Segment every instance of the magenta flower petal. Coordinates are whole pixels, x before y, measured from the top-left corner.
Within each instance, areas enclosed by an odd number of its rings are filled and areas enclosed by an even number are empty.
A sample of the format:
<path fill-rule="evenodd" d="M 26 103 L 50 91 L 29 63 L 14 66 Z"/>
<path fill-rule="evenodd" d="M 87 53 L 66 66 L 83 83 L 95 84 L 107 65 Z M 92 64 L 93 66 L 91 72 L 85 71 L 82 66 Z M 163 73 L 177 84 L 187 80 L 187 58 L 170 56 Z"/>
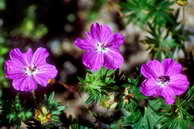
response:
<path fill-rule="evenodd" d="M 74 45 L 78 46 L 80 49 L 87 50 L 96 50 L 94 49 L 95 45 L 94 42 L 90 42 L 92 41 L 85 39 L 87 40 L 83 40 L 79 38 L 77 38 L 74 43 Z"/>
<path fill-rule="evenodd" d="M 30 48 L 26 51 L 28 52 L 23 53 L 23 57 L 26 62 L 27 65 L 30 65 L 31 64 L 31 60 L 33 55 L 33 52 L 31 48 Z"/>
<path fill-rule="evenodd" d="M 14 78 L 18 79 L 21 78 L 25 75 L 23 71 L 24 71 L 24 66 L 21 62 L 10 60 L 9 60 L 5 62 L 6 77 L 10 79 L 16 79 Z"/>
<path fill-rule="evenodd" d="M 109 69 L 116 69 L 120 67 L 123 63 L 123 58 L 120 53 L 119 50 L 120 44 L 121 46 L 124 41 L 124 37 L 119 33 L 114 34 L 112 33 L 110 28 L 106 25 L 95 23 L 97 24 L 92 24 L 90 31 L 85 33 L 85 37 L 83 39 L 77 38 L 74 43 L 76 46 L 86 51 L 83 56 L 83 64 L 88 68 L 94 71 L 100 69 L 101 67 L 105 67 Z"/>
<path fill-rule="evenodd" d="M 4 66 L 5 68 L 5 76 L 9 79 L 13 80 L 12 83 L 13 87 L 17 90 L 22 91 L 32 91 L 36 89 L 38 84 L 45 86 L 48 84 L 48 80 L 51 79 L 55 78 L 56 74 L 57 76 L 57 71 L 55 67 L 55 66 L 47 64 L 46 59 L 48 57 L 48 53 L 46 49 L 44 48 L 38 48 L 33 55 L 32 49 L 28 49 L 27 52 L 23 53 L 18 49 L 17 48 L 10 51 L 10 59 L 6 61 Z"/>
<path fill-rule="evenodd" d="M 107 44 L 111 46 L 111 48 L 118 49 L 124 42 L 124 36 L 119 33 L 115 33 L 113 36 L 112 40 L 113 39 L 110 43 Z"/>
<path fill-rule="evenodd" d="M 12 50 L 11 50 L 9 54 L 11 60 L 12 59 L 16 61 L 14 62 L 16 62 L 22 65 L 22 64 L 25 65 L 29 64 L 29 60 L 32 56 L 32 50 L 31 49 L 27 49 L 29 50 L 25 53 L 21 53 L 21 51 L 17 48 Z"/>
<path fill-rule="evenodd" d="M 91 29 L 90 27 L 90 31 L 92 38 L 100 41 L 100 32 L 101 34 L 100 29 L 101 31 L 101 26 L 98 24 L 92 24 Z"/>
<path fill-rule="evenodd" d="M 157 86 L 155 80 L 153 79 L 149 79 L 147 80 L 143 80 L 145 81 L 141 84 L 140 91 L 142 93 L 146 96 L 152 96 L 156 97 L 159 96 L 159 95 L 161 91 L 160 87 Z"/>
<path fill-rule="evenodd" d="M 32 51 L 31 49 L 27 49 L 29 50 L 25 53 L 21 53 L 21 51 L 20 50 L 16 48 L 16 49 L 11 50 L 10 52 L 10 56 L 11 60 L 6 61 L 5 65 L 6 75 L 7 78 L 12 79 L 17 78 L 17 79 L 21 78 L 25 76 L 24 72 L 25 68 L 25 65 L 28 65 L 30 62 L 31 57 L 32 59 Z"/>
<path fill-rule="evenodd" d="M 36 82 L 42 86 L 47 86 L 49 80 L 56 77 L 57 73 L 58 73 L 56 67 L 52 65 L 48 64 L 43 65 L 38 67 L 40 69 L 37 73 L 35 77 L 34 75 L 34 80 L 35 78 Z"/>
<path fill-rule="evenodd" d="M 141 68 L 141 73 L 144 77 L 149 78 L 156 78 L 158 76 L 163 75 L 164 71 L 162 64 L 158 61 L 156 60 L 152 60 L 154 61 L 150 61 L 146 64 L 143 64 Z"/>
<path fill-rule="evenodd" d="M 101 66 L 102 68 L 102 66 L 104 62 L 103 54 L 101 53 L 97 53 L 99 52 L 91 51 L 93 52 L 88 52 L 84 53 L 83 58 L 83 64 L 93 71 L 94 71 L 98 70 Z"/>
<path fill-rule="evenodd" d="M 112 37 L 111 29 L 107 26 L 105 25 L 101 25 L 97 23 L 93 24 L 92 23 L 91 30 L 90 31 L 93 38 L 100 42 L 102 42 L 107 43 L 111 41 Z"/>
<path fill-rule="evenodd" d="M 161 64 L 159 61 L 153 60 L 155 61 L 150 61 L 146 64 L 143 64 L 141 67 L 141 74 L 146 78 L 145 81 L 142 82 L 140 89 L 141 93 L 142 93 L 146 96 L 151 96 L 155 97 L 159 96 L 163 98 L 164 98 L 166 104 L 173 104 L 175 101 L 175 96 L 183 94 L 188 88 L 189 84 L 189 82 L 186 76 L 182 74 L 181 75 L 182 69 L 182 68 L 181 64 L 179 64 L 171 59 L 164 59 Z"/>
<path fill-rule="evenodd" d="M 14 79 L 12 83 L 13 86 L 16 90 L 21 91 L 32 91 L 36 89 L 37 88 L 37 84 L 36 83 L 31 77 L 27 76 L 26 77 L 18 79 Z"/>
<path fill-rule="evenodd" d="M 170 76 L 170 80 L 171 80 L 169 84 L 169 87 L 174 91 L 176 95 L 180 95 L 184 93 L 188 88 L 189 84 L 189 81 L 188 81 L 186 76 L 182 74 L 178 74 Z"/>
<path fill-rule="evenodd" d="M 171 59 L 164 59 L 162 62 L 163 65 L 165 70 L 165 74 L 168 75 L 174 75 L 180 73 L 181 73 L 182 69 L 182 68 L 181 64 L 179 64 Z"/>
<path fill-rule="evenodd" d="M 9 54 L 10 59 L 16 60 L 18 63 L 25 65 L 26 63 L 26 62 L 23 58 L 23 54 L 21 52 L 18 48 L 14 48 L 16 49 L 11 50 Z"/>
<path fill-rule="evenodd" d="M 100 42 L 105 43 L 111 42 L 112 39 L 113 41 L 113 37 L 114 38 L 110 28 L 109 27 L 109 26 L 104 25 L 100 25 L 101 27 L 100 33 L 101 31 L 100 38 Z"/>
<path fill-rule="evenodd" d="M 39 48 L 35 51 L 31 60 L 31 64 L 33 64 L 37 66 L 46 64 L 46 58 L 47 58 L 49 54 L 47 50 L 44 48 L 40 48 L 42 47 Z"/>
<path fill-rule="evenodd" d="M 104 54 L 104 66 L 109 69 L 117 69 L 118 68 L 123 64 L 124 60 L 122 56 L 117 50 L 109 49 L 107 53 Z"/>
<path fill-rule="evenodd" d="M 173 90 L 169 87 L 165 87 L 165 89 L 164 87 L 161 93 L 161 96 L 165 99 L 165 103 L 168 104 L 173 104 L 175 101 L 175 95 Z"/>

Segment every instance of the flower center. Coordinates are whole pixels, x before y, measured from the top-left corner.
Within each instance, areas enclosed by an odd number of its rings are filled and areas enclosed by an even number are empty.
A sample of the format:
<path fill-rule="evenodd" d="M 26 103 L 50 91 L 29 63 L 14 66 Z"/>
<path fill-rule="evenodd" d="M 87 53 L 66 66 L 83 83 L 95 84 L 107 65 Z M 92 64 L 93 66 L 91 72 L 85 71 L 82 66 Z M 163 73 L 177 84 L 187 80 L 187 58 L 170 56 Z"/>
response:
<path fill-rule="evenodd" d="M 104 53 L 108 51 L 108 49 L 103 43 L 99 43 L 99 41 L 96 46 L 96 50 L 101 53 Z"/>
<path fill-rule="evenodd" d="M 38 71 L 36 66 L 29 66 L 25 68 L 25 73 L 30 76 L 35 75 L 37 72 Z"/>
<path fill-rule="evenodd" d="M 166 86 L 169 82 L 170 81 L 170 77 L 168 76 L 161 76 L 157 78 L 157 85 L 161 86 L 162 87 Z"/>

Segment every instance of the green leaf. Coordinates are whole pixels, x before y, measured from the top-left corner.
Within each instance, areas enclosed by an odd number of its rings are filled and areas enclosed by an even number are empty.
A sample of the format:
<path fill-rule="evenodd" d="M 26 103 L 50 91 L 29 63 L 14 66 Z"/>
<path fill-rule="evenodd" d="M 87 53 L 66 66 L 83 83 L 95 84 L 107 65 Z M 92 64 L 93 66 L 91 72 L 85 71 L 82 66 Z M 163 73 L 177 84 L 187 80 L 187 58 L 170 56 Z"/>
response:
<path fill-rule="evenodd" d="M 121 2 L 120 6 L 124 14 L 126 14 L 126 19 L 127 17 L 128 21 L 132 22 L 135 24 L 140 25 L 140 27 L 144 27 L 147 23 L 152 22 L 157 25 L 159 26 L 163 26 L 168 22 L 172 22 L 173 24 L 173 21 L 170 15 L 173 10 L 172 10 L 171 6 L 173 3 L 167 0 L 129 0 L 125 2 Z"/>
<path fill-rule="evenodd" d="M 166 123 L 163 125 L 161 129 L 167 129 L 165 128 L 172 129 L 188 129 L 191 122 L 187 120 L 185 120 L 179 117 L 178 117 L 174 119 L 171 118 L 167 119 Z"/>
<path fill-rule="evenodd" d="M 158 121 L 159 121 L 161 117 L 154 112 L 150 107 L 145 107 L 144 116 L 135 124 L 134 124 L 133 128 L 136 129 L 154 129 L 158 123 Z"/>
<path fill-rule="evenodd" d="M 114 75 L 115 71 L 111 70 L 108 70 L 104 68 L 102 68 L 99 70 L 94 72 L 88 71 L 88 72 L 85 77 L 86 78 L 80 79 L 81 90 L 85 92 L 89 95 L 86 101 L 87 105 L 88 104 L 95 102 L 99 102 L 106 97 L 108 92 L 110 91 L 114 91 L 116 88 L 114 79 Z"/>
<path fill-rule="evenodd" d="M 149 103 L 150 107 L 156 111 L 159 109 L 161 108 L 159 107 L 161 107 L 163 102 L 162 101 L 160 98 L 159 99 L 149 100 Z"/>
<path fill-rule="evenodd" d="M 79 124 L 73 124 L 71 125 L 70 125 L 69 129 L 93 129 Z"/>

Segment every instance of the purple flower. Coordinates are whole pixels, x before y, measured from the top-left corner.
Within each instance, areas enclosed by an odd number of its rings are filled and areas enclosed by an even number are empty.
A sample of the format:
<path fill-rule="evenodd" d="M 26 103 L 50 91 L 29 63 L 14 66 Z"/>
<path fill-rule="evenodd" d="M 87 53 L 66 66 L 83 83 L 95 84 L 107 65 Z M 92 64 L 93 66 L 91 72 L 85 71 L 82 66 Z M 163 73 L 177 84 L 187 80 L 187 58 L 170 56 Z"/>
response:
<path fill-rule="evenodd" d="M 121 54 L 120 55 L 119 47 L 123 44 L 124 40 L 124 37 L 119 33 L 112 34 L 114 33 L 112 33 L 110 28 L 106 25 L 101 25 L 97 23 L 92 25 L 90 29 L 90 32 L 86 32 L 85 34 L 85 38 L 82 39 L 78 38 L 75 40 L 74 44 L 81 49 L 85 50 L 85 52 L 83 55 L 83 64 L 87 67 L 93 71 L 95 71 L 99 69 L 104 66 L 105 67 L 109 69 L 116 69 L 120 67 L 123 63 L 124 60 Z"/>
<path fill-rule="evenodd" d="M 171 59 L 165 59 L 161 62 L 160 62 L 156 60 L 149 61 L 147 64 L 143 64 L 141 67 L 141 74 L 146 78 L 141 85 L 140 90 L 145 96 L 161 97 L 165 99 L 165 103 L 168 104 L 173 104 L 175 101 L 175 96 L 183 94 L 187 89 L 189 85 L 189 82 L 187 78 L 184 74 L 180 73 L 182 72 L 182 65 L 176 62 Z"/>
<path fill-rule="evenodd" d="M 57 70 L 55 66 L 48 64 L 47 64 L 46 60 L 49 55 L 48 51 L 44 48 L 38 48 L 33 54 L 32 49 L 28 48 L 27 52 L 23 53 L 17 48 L 12 50 L 11 50 L 9 54 L 10 59 L 5 62 L 5 74 L 7 78 L 13 80 L 12 83 L 13 86 L 16 90 L 21 91 L 32 91 L 36 89 L 38 84 L 44 87 L 46 87 L 48 83 L 49 79 L 51 79 L 55 78 L 57 74 Z"/>

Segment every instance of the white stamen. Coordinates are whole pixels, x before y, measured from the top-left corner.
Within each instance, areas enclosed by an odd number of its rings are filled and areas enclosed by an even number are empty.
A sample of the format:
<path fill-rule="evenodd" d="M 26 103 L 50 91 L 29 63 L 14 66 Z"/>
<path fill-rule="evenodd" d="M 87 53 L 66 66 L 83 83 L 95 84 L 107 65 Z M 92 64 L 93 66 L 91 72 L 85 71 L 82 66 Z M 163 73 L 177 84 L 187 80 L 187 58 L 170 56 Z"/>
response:
<path fill-rule="evenodd" d="M 28 76 L 32 76 L 37 74 L 38 70 L 35 66 L 29 66 L 25 68 L 25 72 Z"/>
<path fill-rule="evenodd" d="M 165 87 L 168 83 L 169 82 L 165 82 L 157 81 L 156 84 L 161 87 Z"/>
<path fill-rule="evenodd" d="M 99 43 L 99 41 L 96 45 L 96 50 L 101 53 L 104 53 L 108 51 L 108 48 L 105 47 L 103 43 Z"/>
<path fill-rule="evenodd" d="M 161 87 L 163 87 L 167 86 L 170 80 L 169 76 L 161 76 L 156 80 L 156 84 Z"/>

